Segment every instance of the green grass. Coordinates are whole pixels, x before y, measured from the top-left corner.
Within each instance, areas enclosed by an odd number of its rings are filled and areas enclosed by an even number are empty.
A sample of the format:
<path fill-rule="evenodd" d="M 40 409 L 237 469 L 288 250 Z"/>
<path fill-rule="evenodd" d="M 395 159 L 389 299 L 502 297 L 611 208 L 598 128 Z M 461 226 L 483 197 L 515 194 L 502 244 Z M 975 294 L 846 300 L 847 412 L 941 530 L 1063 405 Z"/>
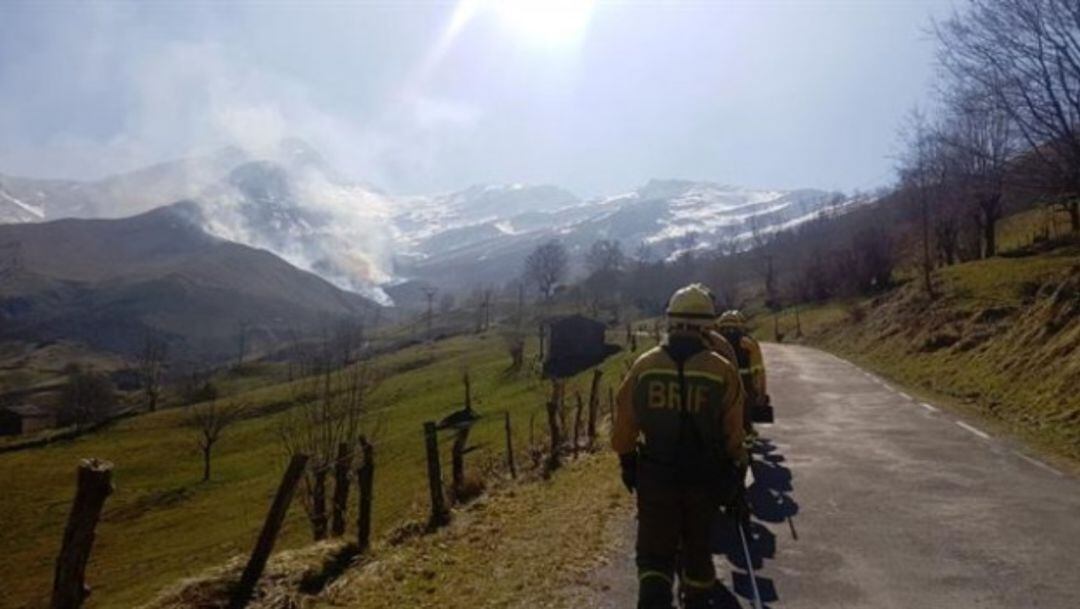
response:
<path fill-rule="evenodd" d="M 167 410 L 126 420 L 101 432 L 53 446 L 0 455 L 0 512 L 5 518 L 0 531 L 0 566 L 5 588 L 0 607 L 40 606 L 48 596 L 53 566 L 74 487 L 74 469 L 81 458 L 95 457 L 115 462 L 115 491 L 107 503 L 87 575 L 94 592 L 87 607 L 131 607 L 150 600 L 156 592 L 179 578 L 191 576 L 250 549 L 285 463 L 276 430 L 284 412 L 245 420 L 226 431 L 213 462 L 213 482 L 200 483 L 201 466 L 191 431 L 182 427 L 182 410 Z M 379 534 L 426 510 L 426 488 L 421 424 L 460 407 L 463 391 L 460 377 L 467 366 L 473 380 L 474 404 L 482 414 L 511 410 L 518 451 L 526 449 L 530 414 L 541 412 L 548 388 L 533 373 L 506 373 L 507 358 L 498 335 L 490 333 L 417 346 L 378 359 L 377 368 L 390 373 L 371 397 L 370 407 L 385 413 L 377 440 L 374 527 Z M 468 457 L 471 467 L 505 458 L 502 416 L 490 414 L 475 427 L 471 442 L 485 447 Z M 297 547 L 310 542 L 310 534 L 298 501 L 294 503 L 277 549 Z M 230 398 L 257 406 L 289 399 L 294 391 L 284 383 L 243 391 Z M 627 354 L 620 354 L 608 359 L 603 387 L 620 377 Z M 568 389 L 588 390 L 587 375 L 569 382 Z M 543 417 L 535 419 L 538 438 L 544 427 Z"/>
<path fill-rule="evenodd" d="M 1038 285 L 1080 263 L 1080 247 L 1061 247 L 1043 254 L 1014 258 L 998 257 L 961 264 L 943 268 L 936 272 L 936 284 L 951 302 L 967 311 L 974 311 L 982 307 L 995 305 L 1020 306 L 1027 295 L 1026 288 Z"/>
<path fill-rule="evenodd" d="M 1040 237 L 1054 238 L 1068 233 L 1071 229 L 1068 215 L 1058 208 L 1041 207 L 1004 217 L 998 225 L 997 236 L 999 250 L 1003 252 L 1028 246 Z"/>

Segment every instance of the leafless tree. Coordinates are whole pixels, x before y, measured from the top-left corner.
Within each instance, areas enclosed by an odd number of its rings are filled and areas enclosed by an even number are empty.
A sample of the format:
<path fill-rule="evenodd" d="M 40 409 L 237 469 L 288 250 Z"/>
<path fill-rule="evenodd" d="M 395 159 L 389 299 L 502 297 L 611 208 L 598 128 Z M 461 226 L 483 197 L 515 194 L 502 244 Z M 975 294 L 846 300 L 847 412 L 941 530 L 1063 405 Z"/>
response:
<path fill-rule="evenodd" d="M 853 281 L 855 289 L 862 294 L 881 290 L 890 286 L 892 282 L 891 278 L 896 262 L 896 258 L 889 232 L 880 226 L 869 226 L 861 229 L 854 235 L 851 251 L 855 263 L 853 271 L 849 276 L 849 280 Z"/>
<path fill-rule="evenodd" d="M 700 234 L 694 230 L 681 236 L 677 241 L 676 251 L 678 252 L 677 256 L 677 260 L 681 263 L 683 272 L 687 274 L 692 274 L 695 268 L 697 259 L 696 252 L 697 246 L 700 240 Z"/>
<path fill-rule="evenodd" d="M 211 460 L 213 449 L 218 443 L 224 431 L 241 417 L 244 409 L 244 405 L 228 405 L 215 398 L 187 406 L 184 424 L 195 432 L 197 445 L 203 457 L 203 482 L 209 481 L 211 477 Z"/>
<path fill-rule="evenodd" d="M 761 216 L 755 215 L 749 218 L 747 222 L 749 226 L 750 239 L 750 247 L 753 249 L 763 249 L 768 243 L 768 234 L 765 232 Z"/>
<path fill-rule="evenodd" d="M 147 409 L 151 412 L 156 410 L 160 396 L 167 353 L 167 344 L 163 338 L 149 332 L 144 338 L 143 344 L 137 358 L 137 373 L 142 387 Z"/>
<path fill-rule="evenodd" d="M 618 292 L 626 261 L 620 242 L 612 240 L 601 240 L 593 243 L 585 257 L 586 268 L 590 271 L 584 283 L 584 291 L 590 305 L 592 315 L 597 316 L 602 305 L 617 312 Z"/>
<path fill-rule="evenodd" d="M 936 33 L 941 44 L 940 61 L 958 89 L 978 91 L 1013 122 L 1048 179 L 1061 196 L 1058 200 L 1069 213 L 1073 231 L 1080 231 L 1080 4 L 1074 0 L 969 0 L 966 8 L 937 26 Z"/>
<path fill-rule="evenodd" d="M 324 366 L 318 374 L 294 384 L 294 399 L 299 404 L 283 416 L 278 429 L 280 441 L 288 455 L 302 453 L 310 456 L 309 467 L 305 473 L 303 489 L 303 503 L 310 522 L 314 540 L 324 539 L 330 531 L 330 515 L 327 510 L 327 479 L 332 472 L 351 470 L 352 452 L 364 430 L 367 413 L 367 397 L 376 380 L 373 371 L 364 364 L 355 364 L 342 369 L 334 370 Z M 335 518 L 345 510 L 337 502 L 347 499 L 347 489 L 338 488 L 334 494 L 335 501 L 334 510 Z M 334 476 L 337 485 L 348 485 L 348 477 Z M 370 440 L 377 432 L 377 421 L 373 432 L 365 434 Z M 343 446 L 347 449 L 343 452 L 339 450 Z"/>
<path fill-rule="evenodd" d="M 960 220 L 955 214 L 947 213 L 939 217 L 935 226 L 934 239 L 937 245 L 940 264 L 948 266 L 956 263 L 958 258 L 960 230 Z"/>
<path fill-rule="evenodd" d="M 934 268 L 933 247 L 931 243 L 934 199 L 941 184 L 942 173 L 939 137 L 922 112 L 916 109 L 910 113 L 903 134 L 907 147 L 905 155 L 901 160 L 900 172 L 902 185 L 915 203 L 920 231 L 921 255 L 921 273 L 925 292 L 932 298 L 936 295 L 933 284 L 932 273 Z"/>
<path fill-rule="evenodd" d="M 495 290 L 489 286 L 477 286 L 473 288 L 467 302 L 467 307 L 473 311 L 473 324 L 475 333 L 480 333 L 488 329 L 491 325 L 492 309 L 495 299 Z"/>
<path fill-rule="evenodd" d="M 68 379 L 61 393 L 61 403 L 60 410 L 61 418 L 72 423 L 79 429 L 104 420 L 112 413 L 116 403 L 116 390 L 106 375 L 73 364 L 67 368 Z"/>
<path fill-rule="evenodd" d="M 592 244 L 585 257 L 586 265 L 591 274 L 601 271 L 622 271 L 625 264 L 625 259 L 620 242 L 615 240 L 598 240 Z"/>
<path fill-rule="evenodd" d="M 331 339 L 334 350 L 338 353 L 339 365 L 343 367 L 353 363 L 357 351 L 362 348 L 365 338 L 365 324 L 361 318 L 349 316 L 339 319 L 334 327 Z"/>
<path fill-rule="evenodd" d="M 501 333 L 511 360 L 510 370 L 515 371 L 522 369 L 524 361 L 525 335 L 521 329 L 515 328 L 507 328 Z"/>
<path fill-rule="evenodd" d="M 738 263 L 734 255 L 717 255 L 707 267 L 705 276 L 706 282 L 712 290 L 717 306 L 720 310 L 727 310 L 735 307 L 738 296 L 737 291 L 737 280 L 736 267 Z"/>
<path fill-rule="evenodd" d="M 565 275 L 568 264 L 568 256 L 565 246 L 557 240 L 553 239 L 538 246 L 528 256 L 525 261 L 524 277 L 528 281 L 535 284 L 544 300 L 549 300 L 554 293 L 555 288 Z"/>
<path fill-rule="evenodd" d="M 633 258 L 639 266 L 654 262 L 655 258 L 655 253 L 651 245 L 645 242 L 641 242 L 635 250 Z"/>
<path fill-rule="evenodd" d="M 972 203 L 974 214 L 982 236 L 982 253 L 984 257 L 994 256 L 997 250 L 996 227 L 1004 213 L 1003 202 L 1006 175 L 1015 154 L 1013 127 L 1009 116 L 977 92 L 955 91 L 950 95 L 948 116 L 940 129 L 939 137 L 946 148 L 943 153 L 959 192 Z"/>

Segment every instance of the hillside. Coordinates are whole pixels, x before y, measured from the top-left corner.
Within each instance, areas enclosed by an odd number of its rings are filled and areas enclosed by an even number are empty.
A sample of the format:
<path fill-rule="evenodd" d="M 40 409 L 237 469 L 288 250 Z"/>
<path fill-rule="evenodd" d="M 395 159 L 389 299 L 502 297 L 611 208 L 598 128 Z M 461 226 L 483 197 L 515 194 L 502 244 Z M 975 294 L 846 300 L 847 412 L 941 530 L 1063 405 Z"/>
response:
<path fill-rule="evenodd" d="M 957 408 L 978 415 L 998 427 L 1075 461 L 1080 459 L 1080 311 L 1080 247 L 1074 244 L 1041 251 L 1037 248 L 1021 248 L 1005 256 L 941 268 L 935 274 L 940 297 L 930 300 L 915 280 L 875 298 L 837 302 L 800 309 L 804 340 L 871 368 L 917 392 L 950 398 Z M 795 334 L 793 310 L 781 311 L 781 328 L 790 338 Z M 773 336 L 771 316 L 759 318 L 759 333 L 768 339 Z"/>
<path fill-rule="evenodd" d="M 334 318 L 357 314 L 371 303 L 358 296 L 341 290 L 314 275 L 297 269 L 271 253 L 212 237 L 200 227 L 199 208 L 191 203 L 181 203 L 120 220 L 72 220 L 0 226 L 0 242 L 7 244 L 4 279 L 0 286 L 0 309 L 5 321 L 0 337 L 33 341 L 64 339 L 80 341 L 99 349 L 121 353 L 135 352 L 149 331 L 165 336 L 176 353 L 217 359 L 234 356 L 236 335 L 241 324 L 249 328 L 252 348 L 285 339 L 291 332 L 305 333 Z"/>
<path fill-rule="evenodd" d="M 193 442 L 193 431 L 183 426 L 183 410 L 175 409 L 136 417 L 69 443 L 0 455 L 0 483 L 8 490 L 0 496 L 0 511 L 9 525 L 0 531 L 0 573 L 20 569 L 21 576 L 0 597 L 0 609 L 34 606 L 48 590 L 55 548 L 69 506 L 73 468 L 78 459 L 90 455 L 116 462 L 116 491 L 107 503 L 87 578 L 95 588 L 90 608 L 138 607 L 181 578 L 203 575 L 206 570 L 249 551 L 279 478 L 283 462 L 279 427 L 310 385 L 309 379 L 296 382 L 261 386 L 230 397 L 230 402 L 251 404 L 249 416 L 227 430 L 215 457 L 213 482 L 199 483 L 200 463 Z M 384 540 L 397 528 L 425 517 L 426 491 L 421 422 L 440 418 L 461 405 L 461 372 L 467 368 L 472 375 L 475 407 L 483 417 L 475 427 L 470 442 L 480 447 L 467 460 L 468 469 L 501 478 L 499 467 L 506 457 L 502 410 L 511 411 L 519 471 L 530 471 L 528 451 L 535 421 L 536 442 L 543 443 L 543 407 L 549 388 L 530 371 L 510 372 L 502 340 L 493 332 L 415 346 L 377 359 L 373 365 L 385 378 L 368 400 L 370 418 L 365 420 L 365 431 L 374 435 L 376 454 L 374 525 L 377 540 Z M 299 497 L 294 502 L 278 548 L 282 550 L 306 546 L 311 538 Z M 603 395 L 621 372 L 629 354 L 620 354 L 605 361 Z M 587 373 L 568 382 L 568 390 L 587 391 Z M 568 492 L 582 479 L 575 473 L 571 479 L 556 484 Z M 545 498 L 544 490 L 527 491 L 534 501 Z M 527 354 L 535 356 L 535 344 L 529 344 Z"/>

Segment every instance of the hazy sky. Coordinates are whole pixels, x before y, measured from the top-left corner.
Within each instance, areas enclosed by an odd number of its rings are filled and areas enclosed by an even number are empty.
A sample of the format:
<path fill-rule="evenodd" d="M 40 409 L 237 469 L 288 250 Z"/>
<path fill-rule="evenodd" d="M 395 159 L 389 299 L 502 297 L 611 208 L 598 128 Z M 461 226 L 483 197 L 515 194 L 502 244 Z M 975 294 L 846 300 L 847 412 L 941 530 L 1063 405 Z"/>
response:
<path fill-rule="evenodd" d="M 0 11 L 0 173 L 55 177 L 94 177 L 233 142 L 258 151 L 283 136 L 297 135 L 317 146 L 341 171 L 399 194 L 454 190 L 478 182 L 555 183 L 587 195 L 625 191 L 653 177 L 682 177 L 761 187 L 873 188 L 891 181 L 897 128 L 907 108 L 928 97 L 933 73 L 933 45 L 926 32 L 932 15 L 946 15 L 947 0 L 676 2 L 505 1 L 321 3 L 75 3 L 40 1 L 24 4 L 1 0 Z"/>

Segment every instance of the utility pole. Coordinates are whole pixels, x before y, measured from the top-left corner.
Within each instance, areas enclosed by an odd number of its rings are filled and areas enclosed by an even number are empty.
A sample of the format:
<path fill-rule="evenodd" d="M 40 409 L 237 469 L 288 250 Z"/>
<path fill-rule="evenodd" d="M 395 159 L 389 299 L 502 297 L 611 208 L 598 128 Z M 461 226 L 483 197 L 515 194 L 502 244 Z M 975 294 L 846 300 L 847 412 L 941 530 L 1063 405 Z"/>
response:
<path fill-rule="evenodd" d="M 437 293 L 437 289 L 432 287 L 426 287 L 424 290 L 424 294 L 427 302 L 426 321 L 426 339 L 430 340 L 432 338 L 433 310 L 433 306 L 434 298 Z"/>

